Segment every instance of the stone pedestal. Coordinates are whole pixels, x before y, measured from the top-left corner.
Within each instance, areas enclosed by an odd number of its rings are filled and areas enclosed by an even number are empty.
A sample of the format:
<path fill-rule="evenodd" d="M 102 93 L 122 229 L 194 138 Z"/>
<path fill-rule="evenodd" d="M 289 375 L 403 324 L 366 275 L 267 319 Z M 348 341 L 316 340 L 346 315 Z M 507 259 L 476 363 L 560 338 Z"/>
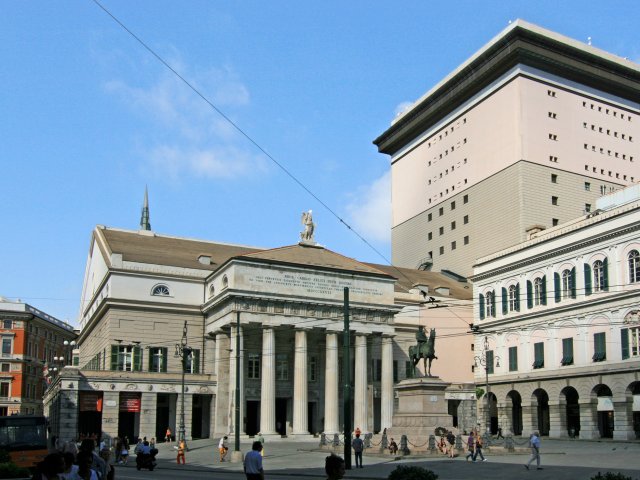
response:
<path fill-rule="evenodd" d="M 424 377 L 404 380 L 398 383 L 395 388 L 399 399 L 397 412 L 393 415 L 392 428 L 386 432 L 388 438 L 394 437 L 395 441 L 400 444 L 401 435 L 407 435 L 409 443 L 409 450 L 414 451 L 427 451 L 429 435 L 434 435 L 435 428 L 440 427 L 452 429 L 452 421 L 445 398 L 445 389 L 450 385 L 437 377 Z"/>

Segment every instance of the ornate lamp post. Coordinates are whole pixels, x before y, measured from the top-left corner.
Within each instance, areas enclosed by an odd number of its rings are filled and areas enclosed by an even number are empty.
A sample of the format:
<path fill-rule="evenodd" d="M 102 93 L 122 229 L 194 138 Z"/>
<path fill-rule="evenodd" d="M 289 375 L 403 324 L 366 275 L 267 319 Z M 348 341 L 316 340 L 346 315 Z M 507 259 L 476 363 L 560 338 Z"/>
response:
<path fill-rule="evenodd" d="M 493 374 L 494 362 L 495 359 L 495 366 L 499 367 L 500 356 L 493 356 L 493 351 L 489 350 L 488 336 L 485 336 L 483 346 L 483 350 L 481 354 L 474 357 L 476 367 L 477 366 L 483 366 L 485 370 L 486 402 L 486 431 L 490 433 L 491 427 L 491 417 L 489 405 L 490 400 L 489 397 L 490 390 L 488 378 L 489 370 L 490 368 Z"/>
<path fill-rule="evenodd" d="M 72 354 L 74 347 L 75 349 L 76 341 L 74 340 L 64 340 L 63 345 L 65 346 L 65 350 L 66 362 L 68 365 L 72 365 L 73 361 L 72 360 Z"/>
<path fill-rule="evenodd" d="M 181 402 L 180 421 L 178 433 L 178 441 L 185 440 L 185 406 L 184 402 L 185 390 L 185 374 L 187 366 L 187 360 L 191 358 L 192 352 L 192 348 L 187 345 L 187 321 L 184 321 L 183 335 L 180 343 L 175 345 L 175 353 L 174 357 L 180 357 L 182 366 L 181 389 Z"/>

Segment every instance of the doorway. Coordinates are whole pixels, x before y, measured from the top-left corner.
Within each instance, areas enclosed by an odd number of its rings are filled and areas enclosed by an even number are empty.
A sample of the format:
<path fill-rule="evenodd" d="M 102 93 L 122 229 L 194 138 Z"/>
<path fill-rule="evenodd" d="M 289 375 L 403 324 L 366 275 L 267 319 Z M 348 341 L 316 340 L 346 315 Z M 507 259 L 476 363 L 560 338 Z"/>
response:
<path fill-rule="evenodd" d="M 598 411 L 598 427 L 601 438 L 613 438 L 614 424 L 614 411 Z"/>
<path fill-rule="evenodd" d="M 276 432 L 283 436 L 286 436 L 287 414 L 288 398 L 276 398 Z"/>
<path fill-rule="evenodd" d="M 249 436 L 255 436 L 260 430 L 259 415 L 260 405 L 260 401 L 246 400 L 246 434 Z"/>
<path fill-rule="evenodd" d="M 210 434 L 210 425 L 209 421 L 210 417 L 210 413 L 211 395 L 193 395 L 192 418 L 191 432 L 193 438 L 209 438 Z"/>

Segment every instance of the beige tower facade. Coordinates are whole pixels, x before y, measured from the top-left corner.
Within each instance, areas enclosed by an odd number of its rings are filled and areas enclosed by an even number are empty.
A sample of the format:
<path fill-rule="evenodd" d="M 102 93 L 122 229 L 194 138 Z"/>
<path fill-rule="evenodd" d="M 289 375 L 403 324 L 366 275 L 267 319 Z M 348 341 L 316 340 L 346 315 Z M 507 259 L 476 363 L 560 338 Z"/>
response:
<path fill-rule="evenodd" d="M 414 268 L 451 271 L 464 276 L 470 275 L 475 258 L 526 240 L 530 232 L 560 224 L 594 209 L 597 197 L 640 180 L 640 115 L 640 65 L 519 20 L 511 25 L 394 120 L 391 126 L 374 141 L 380 152 L 390 155 L 392 176 L 392 252 L 394 264 Z"/>

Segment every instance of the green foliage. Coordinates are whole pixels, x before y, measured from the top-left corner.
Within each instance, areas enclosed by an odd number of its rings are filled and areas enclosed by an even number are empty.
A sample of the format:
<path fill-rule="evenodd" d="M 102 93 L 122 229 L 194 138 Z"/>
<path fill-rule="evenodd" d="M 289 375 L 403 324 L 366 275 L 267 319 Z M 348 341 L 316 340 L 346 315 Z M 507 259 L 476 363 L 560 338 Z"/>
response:
<path fill-rule="evenodd" d="M 27 478 L 31 476 L 31 475 L 28 469 L 19 467 L 12 463 L 0 463 L 0 479 L 4 479 Z"/>
<path fill-rule="evenodd" d="M 617 472 L 619 473 L 606 472 L 603 476 L 599 471 L 597 476 L 591 477 L 591 480 L 633 480 L 633 478 L 622 474 L 622 473 Z"/>
<path fill-rule="evenodd" d="M 415 466 L 408 466 L 400 465 L 389 475 L 388 480 L 435 480 L 439 477 L 433 471 L 425 469 L 426 468 Z"/>
<path fill-rule="evenodd" d="M 479 399 L 483 396 L 485 392 L 484 389 L 480 387 L 476 387 L 476 398 Z"/>

